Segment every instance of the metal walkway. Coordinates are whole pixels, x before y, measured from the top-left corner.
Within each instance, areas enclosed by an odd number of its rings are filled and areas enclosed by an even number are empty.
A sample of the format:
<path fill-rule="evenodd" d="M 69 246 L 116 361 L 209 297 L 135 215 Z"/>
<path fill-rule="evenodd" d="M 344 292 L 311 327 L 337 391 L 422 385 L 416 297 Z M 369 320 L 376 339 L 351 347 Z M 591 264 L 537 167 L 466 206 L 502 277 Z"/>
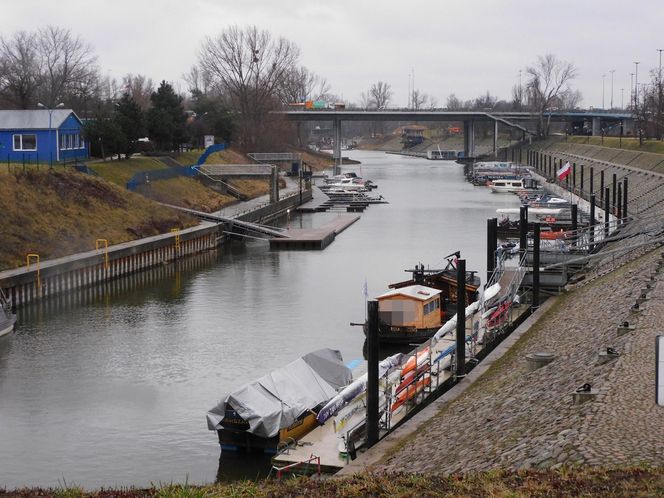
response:
<path fill-rule="evenodd" d="M 236 219 L 224 217 L 215 214 L 203 212 L 178 206 L 163 203 L 161 204 L 169 207 L 189 214 L 203 220 L 219 223 L 226 223 L 246 231 L 254 233 L 268 236 L 272 238 L 290 238 L 291 235 L 274 227 L 243 221 Z"/>
<path fill-rule="evenodd" d="M 247 156 L 256 161 L 260 163 L 271 162 L 282 162 L 299 161 L 301 158 L 299 154 L 295 153 L 248 153 Z"/>

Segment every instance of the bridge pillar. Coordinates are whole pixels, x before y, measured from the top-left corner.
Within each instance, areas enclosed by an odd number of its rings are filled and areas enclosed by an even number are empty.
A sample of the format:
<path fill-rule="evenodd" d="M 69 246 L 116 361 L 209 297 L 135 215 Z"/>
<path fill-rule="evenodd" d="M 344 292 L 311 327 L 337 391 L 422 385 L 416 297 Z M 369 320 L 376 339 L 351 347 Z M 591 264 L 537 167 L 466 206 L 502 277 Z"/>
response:
<path fill-rule="evenodd" d="M 593 136 L 597 136 L 601 134 L 601 129 L 600 118 L 598 117 L 593 117 L 592 120 L 592 134 Z"/>
<path fill-rule="evenodd" d="M 464 120 L 464 156 L 467 157 L 471 157 L 471 158 L 475 156 L 474 128 L 474 121 L 470 120 Z"/>
<path fill-rule="evenodd" d="M 494 123 L 493 144 L 493 155 L 496 156 L 498 147 L 498 122 L 497 119 Z"/>
<path fill-rule="evenodd" d="M 341 151 L 341 120 L 335 118 L 333 123 L 334 139 L 333 156 L 334 162 L 333 175 L 341 174 L 341 166 L 342 162 Z"/>

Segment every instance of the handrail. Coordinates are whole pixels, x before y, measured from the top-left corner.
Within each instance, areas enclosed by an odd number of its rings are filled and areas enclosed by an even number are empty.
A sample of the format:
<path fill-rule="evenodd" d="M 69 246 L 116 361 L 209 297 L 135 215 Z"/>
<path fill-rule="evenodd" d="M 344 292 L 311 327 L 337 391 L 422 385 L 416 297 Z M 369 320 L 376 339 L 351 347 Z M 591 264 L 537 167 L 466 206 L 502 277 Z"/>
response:
<path fill-rule="evenodd" d="M 302 465 L 307 465 L 316 460 L 317 466 L 317 475 L 320 476 L 321 474 L 321 468 L 320 457 L 315 455 L 312 452 L 308 459 L 298 462 L 293 463 L 282 467 L 279 467 L 275 465 L 272 466 L 271 470 L 276 470 L 276 478 L 280 480 L 283 472 L 288 472 L 292 469 L 296 468 Z"/>

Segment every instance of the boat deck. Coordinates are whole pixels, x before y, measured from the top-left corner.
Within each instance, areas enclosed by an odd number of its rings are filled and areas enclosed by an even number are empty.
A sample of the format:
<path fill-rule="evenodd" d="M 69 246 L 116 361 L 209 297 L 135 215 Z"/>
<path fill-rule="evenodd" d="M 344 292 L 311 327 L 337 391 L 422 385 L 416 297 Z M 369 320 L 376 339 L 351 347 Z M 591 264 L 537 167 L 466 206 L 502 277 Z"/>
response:
<path fill-rule="evenodd" d="M 322 250 L 335 240 L 336 236 L 358 220 L 360 219 L 360 215 L 343 215 L 337 217 L 331 222 L 319 228 L 303 229 L 291 229 L 287 231 L 288 237 L 280 238 L 270 238 L 269 240 L 271 249 L 307 249 Z"/>

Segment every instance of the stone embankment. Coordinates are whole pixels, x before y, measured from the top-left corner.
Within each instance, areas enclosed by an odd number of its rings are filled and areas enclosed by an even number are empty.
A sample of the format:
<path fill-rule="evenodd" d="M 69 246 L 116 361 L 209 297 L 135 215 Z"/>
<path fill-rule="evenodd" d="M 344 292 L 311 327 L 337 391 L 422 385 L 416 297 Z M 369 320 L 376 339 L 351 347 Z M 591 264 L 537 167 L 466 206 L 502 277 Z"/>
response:
<path fill-rule="evenodd" d="M 654 250 L 562 296 L 522 338 L 517 344 L 457 400 L 446 405 L 419 428 L 414 436 L 401 441 L 371 468 L 388 471 L 445 473 L 496 468 L 557 468 L 565 464 L 615 465 L 660 464 L 664 461 L 664 408 L 655 404 L 655 336 L 659 333 L 658 322 L 664 314 L 664 284 L 656 271 L 660 266 L 661 250 Z M 534 371 L 528 371 L 526 354 L 546 352 L 556 355 L 554 361 Z M 581 404 L 573 404 L 573 392 L 585 382 L 592 386 L 591 400 Z M 598 356 L 609 347 L 620 353 L 618 357 L 602 364 Z M 636 313 L 630 309 L 649 284 L 648 299 Z M 618 325 L 627 320 L 636 327 L 624 335 L 618 335 Z"/>

